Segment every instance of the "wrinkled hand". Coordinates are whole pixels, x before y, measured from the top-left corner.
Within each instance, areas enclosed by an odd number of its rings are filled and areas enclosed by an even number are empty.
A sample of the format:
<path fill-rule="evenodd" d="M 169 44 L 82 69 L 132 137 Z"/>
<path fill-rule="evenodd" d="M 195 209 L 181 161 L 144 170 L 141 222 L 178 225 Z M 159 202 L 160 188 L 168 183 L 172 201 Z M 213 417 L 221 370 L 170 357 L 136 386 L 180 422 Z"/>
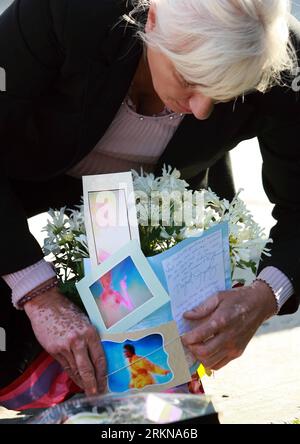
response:
<path fill-rule="evenodd" d="M 210 298 L 203 304 L 191 311 L 184 314 L 184 318 L 194 322 L 195 327 L 192 331 L 184 335 L 182 339 L 183 343 L 206 368 L 216 370 L 220 369 L 232 360 L 240 356 L 244 351 L 248 343 L 262 323 L 267 319 L 276 313 L 277 308 L 275 298 L 271 289 L 263 281 L 255 281 L 251 286 L 238 288 L 227 291 L 220 292 Z"/>
<path fill-rule="evenodd" d="M 59 362 L 74 382 L 85 391 L 86 395 L 93 395 L 105 392 L 106 382 L 106 367 L 104 354 L 100 344 L 100 339 L 98 334 L 85 315 L 73 304 L 60 293 L 58 289 L 54 288 L 42 294 L 25 304 L 24 309 L 31 321 L 32 327 L 37 339 L 45 350 Z"/>

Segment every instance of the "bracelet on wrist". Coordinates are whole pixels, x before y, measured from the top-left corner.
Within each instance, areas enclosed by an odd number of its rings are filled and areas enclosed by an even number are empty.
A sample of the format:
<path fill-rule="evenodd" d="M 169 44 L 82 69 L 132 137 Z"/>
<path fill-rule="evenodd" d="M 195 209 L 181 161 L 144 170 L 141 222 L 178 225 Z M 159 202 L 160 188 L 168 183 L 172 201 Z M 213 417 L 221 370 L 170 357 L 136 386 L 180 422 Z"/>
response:
<path fill-rule="evenodd" d="M 58 281 L 56 277 L 54 277 L 47 281 L 43 284 L 35 289 L 34 289 L 27 294 L 22 297 L 18 303 L 18 307 L 22 309 L 23 309 L 25 304 L 40 295 L 55 287 L 57 287 L 58 283 Z"/>
<path fill-rule="evenodd" d="M 254 282 L 262 282 L 267 285 L 272 292 L 276 306 L 276 310 L 273 314 L 273 315 L 277 315 L 279 313 L 280 309 L 277 297 L 276 298 L 276 294 L 274 290 L 268 281 L 263 278 L 259 277 L 257 277 Z"/>

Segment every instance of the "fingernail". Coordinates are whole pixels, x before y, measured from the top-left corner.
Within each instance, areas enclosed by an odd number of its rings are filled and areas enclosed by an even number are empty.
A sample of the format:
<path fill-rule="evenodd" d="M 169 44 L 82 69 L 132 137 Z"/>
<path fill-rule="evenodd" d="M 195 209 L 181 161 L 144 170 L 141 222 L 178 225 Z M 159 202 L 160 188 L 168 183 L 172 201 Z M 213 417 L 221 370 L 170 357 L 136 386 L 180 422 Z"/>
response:
<path fill-rule="evenodd" d="M 194 319 L 195 317 L 195 312 L 187 312 L 184 314 L 184 318 L 189 319 L 187 320 L 191 320 L 191 318 Z"/>
<path fill-rule="evenodd" d="M 182 335 L 181 340 L 184 345 L 186 345 L 187 341 L 185 337 L 183 336 Z"/>

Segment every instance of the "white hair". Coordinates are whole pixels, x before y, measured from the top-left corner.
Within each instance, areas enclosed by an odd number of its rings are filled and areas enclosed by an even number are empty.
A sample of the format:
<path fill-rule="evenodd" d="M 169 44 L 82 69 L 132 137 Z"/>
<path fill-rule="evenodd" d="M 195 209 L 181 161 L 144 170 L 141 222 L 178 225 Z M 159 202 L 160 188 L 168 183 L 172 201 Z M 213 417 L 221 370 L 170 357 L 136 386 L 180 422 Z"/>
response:
<path fill-rule="evenodd" d="M 283 72 L 292 72 L 296 62 L 296 56 L 289 35 L 288 19 L 290 10 L 290 1 L 286 0 L 136 0 L 136 11 L 146 8 L 153 4 L 156 12 L 156 22 L 153 30 L 146 32 L 143 27 L 138 30 L 137 34 L 145 44 L 156 50 L 161 51 L 173 64 L 177 71 L 187 83 L 196 84 L 198 89 L 206 96 L 220 101 L 232 99 L 254 90 L 264 92 L 272 86 L 281 82 Z"/>

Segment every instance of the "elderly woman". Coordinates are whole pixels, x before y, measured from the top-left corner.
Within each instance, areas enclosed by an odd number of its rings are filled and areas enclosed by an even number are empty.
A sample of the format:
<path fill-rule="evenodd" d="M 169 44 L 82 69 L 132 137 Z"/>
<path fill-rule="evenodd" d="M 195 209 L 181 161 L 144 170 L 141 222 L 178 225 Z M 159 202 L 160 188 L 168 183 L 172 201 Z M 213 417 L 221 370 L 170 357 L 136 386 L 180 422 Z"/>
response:
<path fill-rule="evenodd" d="M 291 313 L 298 308 L 300 289 L 299 258 L 300 174 L 298 141 L 300 126 L 299 84 L 290 74 L 297 64 L 295 53 L 300 37 L 298 22 L 289 15 L 289 2 L 284 0 L 17 0 L 0 16 L 0 64 L 6 76 L 6 90 L 0 93 L 0 132 L 1 138 L 0 195 L 2 247 L 0 265 L 1 284 L 0 325 L 7 331 L 7 352 L 1 354 L 0 383 L 3 387 L 20 374 L 36 353 L 38 343 L 59 361 L 76 383 L 89 394 L 104 390 L 105 362 L 97 334 L 84 315 L 59 292 L 51 266 L 45 262 L 41 249 L 28 230 L 27 218 L 53 206 L 77 204 L 81 194 L 81 175 L 122 171 L 142 166 L 148 170 L 157 170 L 164 163 L 177 167 L 193 187 L 210 186 L 221 195 L 231 198 L 234 193 L 227 153 L 243 140 L 258 136 L 264 162 L 263 179 L 266 193 L 275 205 L 274 216 L 278 222 L 270 234 L 273 239 L 272 256 L 261 263 L 258 277 L 251 286 L 216 294 L 203 305 L 186 314 L 187 318 L 198 321 L 196 328 L 184 337 L 184 343 L 209 368 L 218 369 L 240 355 L 261 323 L 276 313 Z"/>

